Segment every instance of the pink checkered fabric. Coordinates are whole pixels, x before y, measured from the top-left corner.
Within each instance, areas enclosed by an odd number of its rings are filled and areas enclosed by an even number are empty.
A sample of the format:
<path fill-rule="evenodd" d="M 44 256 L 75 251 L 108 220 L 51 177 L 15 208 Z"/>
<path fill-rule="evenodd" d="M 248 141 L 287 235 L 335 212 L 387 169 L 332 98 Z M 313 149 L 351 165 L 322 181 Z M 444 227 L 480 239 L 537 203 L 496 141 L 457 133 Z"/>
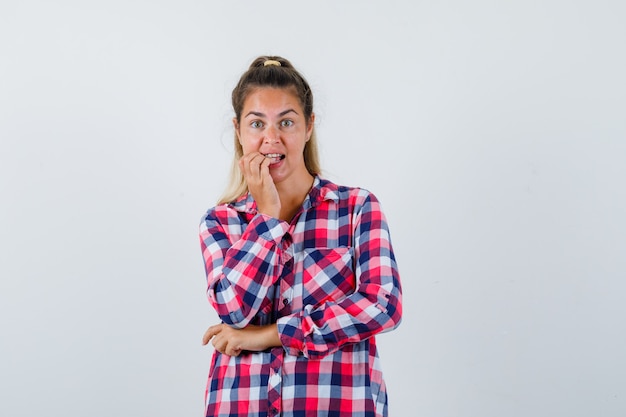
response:
<path fill-rule="evenodd" d="M 282 346 L 261 352 L 244 352 L 235 358 L 214 351 L 207 387 L 207 416 L 358 416 L 387 416 L 387 396 L 374 335 L 396 328 L 401 320 L 401 287 L 386 220 L 375 196 L 364 189 L 339 186 L 316 176 L 313 186 L 300 211 L 290 223 L 258 213 L 250 193 L 230 204 L 223 204 L 208 210 L 200 225 L 200 240 L 208 281 L 208 298 L 224 323 L 240 329 L 250 324 L 259 325 L 277 323 Z"/>

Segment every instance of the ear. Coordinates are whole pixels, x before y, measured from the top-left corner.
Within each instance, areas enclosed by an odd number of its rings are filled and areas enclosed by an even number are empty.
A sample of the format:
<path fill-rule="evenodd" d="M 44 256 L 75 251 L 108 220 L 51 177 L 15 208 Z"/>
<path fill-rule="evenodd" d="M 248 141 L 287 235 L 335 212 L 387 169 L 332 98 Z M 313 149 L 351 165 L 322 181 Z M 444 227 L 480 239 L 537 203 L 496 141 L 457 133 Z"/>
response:
<path fill-rule="evenodd" d="M 236 117 L 235 116 L 232 120 L 234 129 L 235 131 L 236 136 L 240 143 L 241 143 L 240 135 L 239 130 L 239 124 Z"/>
<path fill-rule="evenodd" d="M 306 133 L 307 137 L 306 141 L 309 141 L 310 137 L 311 137 L 315 121 L 315 113 L 311 113 L 310 119 L 307 127 L 307 131 Z"/>

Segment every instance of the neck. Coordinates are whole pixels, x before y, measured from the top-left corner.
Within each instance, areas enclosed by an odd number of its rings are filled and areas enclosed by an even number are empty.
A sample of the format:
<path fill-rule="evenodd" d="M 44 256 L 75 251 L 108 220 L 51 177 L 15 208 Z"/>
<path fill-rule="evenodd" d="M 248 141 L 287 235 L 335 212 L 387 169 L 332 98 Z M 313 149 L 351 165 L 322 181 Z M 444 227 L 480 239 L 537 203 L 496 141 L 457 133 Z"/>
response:
<path fill-rule="evenodd" d="M 290 181 L 286 184 L 284 183 L 276 184 L 277 189 L 281 203 L 281 208 L 280 219 L 285 221 L 290 222 L 300 209 L 304 200 L 308 194 L 314 182 L 314 177 L 307 172 L 306 175 L 301 176 L 297 181 Z"/>

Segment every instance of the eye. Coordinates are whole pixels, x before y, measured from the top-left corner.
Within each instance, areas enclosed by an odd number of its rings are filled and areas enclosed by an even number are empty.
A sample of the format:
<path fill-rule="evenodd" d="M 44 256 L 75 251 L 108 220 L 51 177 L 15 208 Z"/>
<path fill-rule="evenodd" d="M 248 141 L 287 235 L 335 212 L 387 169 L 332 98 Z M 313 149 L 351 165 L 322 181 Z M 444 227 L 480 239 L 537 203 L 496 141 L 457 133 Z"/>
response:
<path fill-rule="evenodd" d="M 263 127 L 263 123 L 261 121 L 257 120 L 253 121 L 252 121 L 250 125 L 253 128 L 259 128 Z"/>
<path fill-rule="evenodd" d="M 288 127 L 293 126 L 294 122 L 292 120 L 288 119 L 281 121 L 281 126 L 284 127 Z"/>

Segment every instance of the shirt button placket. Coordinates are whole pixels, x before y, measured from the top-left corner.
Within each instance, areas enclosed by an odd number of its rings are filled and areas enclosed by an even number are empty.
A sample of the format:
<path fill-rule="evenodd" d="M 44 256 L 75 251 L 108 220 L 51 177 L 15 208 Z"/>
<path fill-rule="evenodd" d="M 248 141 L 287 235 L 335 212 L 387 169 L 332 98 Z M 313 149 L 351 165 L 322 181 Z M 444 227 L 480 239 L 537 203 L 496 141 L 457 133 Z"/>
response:
<path fill-rule="evenodd" d="M 282 377 L 282 365 L 284 351 L 281 346 L 276 348 L 272 349 L 272 359 L 270 363 L 270 367 L 268 385 L 268 399 L 269 404 L 268 416 L 279 416 L 281 412 Z"/>

